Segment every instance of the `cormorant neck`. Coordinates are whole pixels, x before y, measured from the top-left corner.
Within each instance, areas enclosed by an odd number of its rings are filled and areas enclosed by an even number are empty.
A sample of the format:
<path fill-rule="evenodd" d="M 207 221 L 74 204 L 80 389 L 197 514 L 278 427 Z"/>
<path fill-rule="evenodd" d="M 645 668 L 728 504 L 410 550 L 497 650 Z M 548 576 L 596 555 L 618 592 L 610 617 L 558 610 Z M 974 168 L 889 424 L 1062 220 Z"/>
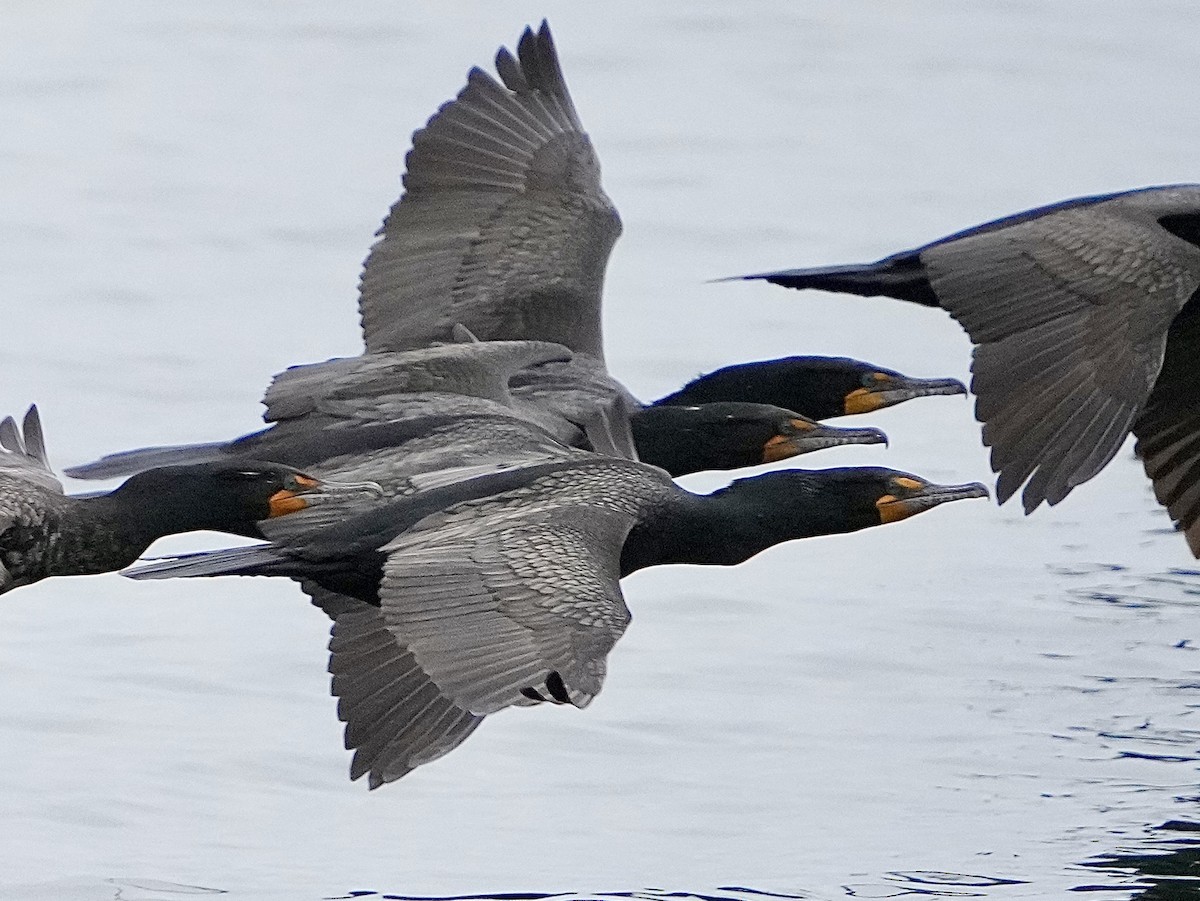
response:
<path fill-rule="evenodd" d="M 43 575 L 74 575 L 115 571 L 133 563 L 157 538 L 176 532 L 205 527 L 197 517 L 176 505 L 132 504 L 128 494 L 122 495 L 118 488 L 115 492 L 96 496 L 63 498 L 62 514 L 56 527 L 57 539 L 48 549 Z"/>
<path fill-rule="evenodd" d="M 848 490 L 844 482 L 828 478 L 823 471 L 783 470 L 737 481 L 709 496 L 689 496 L 654 517 L 646 517 L 629 535 L 622 552 L 622 576 L 648 566 L 675 563 L 736 565 L 779 543 L 804 538 L 855 531 L 881 523 L 877 509 Z"/>
<path fill-rule="evenodd" d="M 262 537 L 244 499 L 232 493 L 227 496 L 220 492 L 208 490 L 202 481 L 184 478 L 174 479 L 143 473 L 132 477 L 109 494 L 81 500 L 93 517 L 103 518 L 115 533 L 132 542 L 144 542 L 144 547 L 163 536 L 201 530 L 210 530 L 256 537 Z M 257 517 L 266 518 L 270 513 L 264 504 Z"/>
<path fill-rule="evenodd" d="M 630 426 L 639 458 L 643 462 L 664 469 L 674 477 L 707 470 L 719 470 L 752 466 L 764 462 L 762 457 L 766 434 L 755 446 L 747 447 L 735 425 L 718 417 L 706 418 L 703 407 L 664 405 L 644 408 L 631 415 Z"/>

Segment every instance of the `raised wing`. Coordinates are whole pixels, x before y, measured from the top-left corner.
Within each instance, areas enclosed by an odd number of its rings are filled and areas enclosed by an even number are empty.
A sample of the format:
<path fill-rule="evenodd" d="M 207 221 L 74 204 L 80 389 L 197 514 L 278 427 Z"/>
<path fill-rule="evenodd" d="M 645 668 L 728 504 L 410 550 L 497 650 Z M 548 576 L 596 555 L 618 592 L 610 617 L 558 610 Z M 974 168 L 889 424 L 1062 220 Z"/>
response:
<path fill-rule="evenodd" d="M 22 426 L 18 427 L 11 415 L 0 421 L 0 476 L 60 494 L 63 486 L 54 475 L 48 460 L 40 418 L 36 405 L 31 405 L 24 418 Z"/>
<path fill-rule="evenodd" d="M 535 339 L 562 343 L 574 351 L 602 359 L 601 292 L 607 260 L 621 227 L 618 215 L 601 186 L 599 161 L 574 109 L 546 23 L 536 34 L 527 28 L 519 43 L 516 58 L 502 48 L 495 61 L 503 86 L 478 68 L 470 71 L 466 88 L 415 134 L 404 178 L 405 193 L 391 210 L 364 265 L 360 286 L 360 311 L 367 352 L 397 351 L 449 340 L 459 322 L 482 339 Z"/>
<path fill-rule="evenodd" d="M 972 389 L 977 396 L 976 415 L 983 424 L 984 443 L 992 447 L 992 468 L 999 473 L 997 496 L 1002 503 L 1028 481 L 1022 497 L 1027 512 L 1045 501 L 1053 505 L 1097 473 L 1116 454 L 1149 394 L 1161 367 L 1170 323 L 1199 285 L 1196 247 L 1165 235 L 1152 221 L 1139 222 L 1104 203 L 1068 207 L 1000 229 L 982 230 L 926 247 L 919 254 L 940 304 L 962 323 L 975 344 Z"/>

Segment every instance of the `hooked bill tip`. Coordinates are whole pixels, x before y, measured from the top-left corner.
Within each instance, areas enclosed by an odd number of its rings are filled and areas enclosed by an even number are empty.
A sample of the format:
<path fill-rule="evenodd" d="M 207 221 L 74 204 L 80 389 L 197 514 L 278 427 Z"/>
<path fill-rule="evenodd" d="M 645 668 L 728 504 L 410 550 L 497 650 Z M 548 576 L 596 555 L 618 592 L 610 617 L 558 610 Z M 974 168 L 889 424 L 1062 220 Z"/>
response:
<path fill-rule="evenodd" d="M 850 429 L 846 428 L 830 429 L 826 435 L 841 444 L 888 444 L 888 437 L 882 430 L 872 427 Z"/>
<path fill-rule="evenodd" d="M 361 496 L 377 500 L 385 497 L 386 493 L 380 484 L 372 481 L 350 482 L 343 482 L 322 480 L 318 490 L 308 497 L 310 503 L 318 503 L 328 500 L 343 500 L 348 497 Z"/>
<path fill-rule="evenodd" d="M 990 492 L 985 485 L 979 482 L 973 482 L 962 485 L 954 486 L 941 486 L 942 490 L 940 493 L 953 494 L 957 497 L 965 499 L 970 498 L 986 498 L 990 496 Z"/>
<path fill-rule="evenodd" d="M 859 388 L 847 395 L 845 403 L 847 413 L 871 412 L 922 397 L 967 394 L 967 388 L 962 382 L 955 379 L 892 379 L 888 381 L 882 381 L 868 388 Z"/>
<path fill-rule="evenodd" d="M 913 380 L 912 386 L 914 390 L 926 395 L 968 395 L 968 389 L 962 381 L 951 378 L 943 378 L 939 379 L 925 379 Z"/>
<path fill-rule="evenodd" d="M 830 441 L 837 444 L 888 444 L 888 437 L 882 430 L 874 427 L 866 427 L 852 428 L 828 426 L 823 426 L 803 437 L 809 437 L 814 440 L 821 440 Z"/>

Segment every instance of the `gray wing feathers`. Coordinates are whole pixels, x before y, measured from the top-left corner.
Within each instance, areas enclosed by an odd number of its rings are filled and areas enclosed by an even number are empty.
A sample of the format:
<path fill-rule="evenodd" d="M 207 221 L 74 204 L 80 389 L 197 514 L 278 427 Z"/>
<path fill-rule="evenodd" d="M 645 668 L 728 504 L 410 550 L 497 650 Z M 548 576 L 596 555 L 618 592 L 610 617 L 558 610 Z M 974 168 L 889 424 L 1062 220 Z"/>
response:
<path fill-rule="evenodd" d="M 484 476 L 532 465 L 570 459 L 588 453 L 573 449 L 559 447 L 557 451 L 548 453 L 534 451 L 514 456 L 506 455 L 484 462 L 419 473 L 414 475 L 408 480 L 414 493 L 425 491 L 456 484 Z M 480 455 L 479 459 L 483 460 L 485 455 Z"/>
<path fill-rule="evenodd" d="M 522 340 L 450 344 L 398 353 L 381 353 L 292 367 L 274 378 L 264 397 L 267 409 L 263 420 L 270 422 L 296 418 L 319 412 L 343 413 L 344 401 L 358 405 L 369 400 L 379 400 L 390 396 L 426 392 L 441 392 L 509 403 L 508 382 L 514 373 L 528 366 L 571 359 L 571 352 L 563 346 L 547 342 Z"/>
<path fill-rule="evenodd" d="M 36 405 L 31 405 L 24 418 L 22 426 L 18 427 L 14 419 L 10 416 L 0 420 L 0 474 L 16 479 L 56 493 L 62 493 L 62 486 L 53 473 L 48 460 L 40 418 Z"/>
<path fill-rule="evenodd" d="M 331 484 L 377 484 L 382 491 L 381 497 L 344 490 L 294 513 L 260 522 L 259 529 L 268 540 L 286 544 L 390 499 L 457 484 L 479 477 L 542 463 L 584 458 L 588 452 L 564 446 L 539 428 L 522 420 L 485 420 L 474 429 L 469 418 L 464 417 L 452 428 L 440 429 L 431 439 L 407 443 L 402 453 L 390 448 L 331 459 L 309 468 L 307 472 Z"/>
<path fill-rule="evenodd" d="M 396 637 L 409 648 L 443 693 L 464 708 L 481 715 L 528 701 L 528 691 L 584 707 L 602 687 L 606 657 L 630 619 L 619 589 L 619 550 L 634 520 L 630 516 L 594 509 L 548 510 L 536 507 L 455 527 L 442 523 L 431 536 L 405 535 L 388 547 L 389 556 L 380 590 L 384 617 Z M 543 687 L 559 678 L 567 697 Z"/>
<path fill-rule="evenodd" d="M 226 456 L 225 443 L 221 442 L 187 445 L 151 447 L 107 455 L 94 462 L 64 469 L 65 473 L 72 478 L 87 479 L 104 479 L 131 475 L 152 468 L 161 466 L 188 465 L 218 461 Z"/>
<path fill-rule="evenodd" d="M 165 579 L 183 577 L 268 574 L 258 572 L 262 568 L 279 562 L 281 558 L 277 549 L 266 543 L 241 547 L 193 553 L 165 558 L 123 570 L 122 575 L 137 580 Z"/>
<path fill-rule="evenodd" d="M 1191 428 L 1190 435 L 1180 435 L 1176 440 L 1158 443 L 1153 452 L 1145 452 L 1140 441 L 1138 446 L 1147 475 L 1152 479 L 1156 499 L 1166 507 L 1173 520 L 1181 526 L 1193 555 L 1200 558 L 1200 436 L 1200 414 L 1194 414 L 1181 422 L 1181 427 Z"/>
<path fill-rule="evenodd" d="M 513 394 L 517 409 L 530 417 L 536 410 L 550 410 L 578 427 L 592 449 L 599 453 L 633 460 L 637 458 L 629 417 L 641 406 L 624 386 L 610 376 L 601 361 L 583 356 L 565 364 L 552 363 L 525 370 L 513 378 Z"/>
<path fill-rule="evenodd" d="M 519 415 L 544 428 L 565 442 L 574 439 L 575 427 L 550 410 L 522 405 L 509 394 L 508 380 L 527 367 L 568 362 L 573 356 L 565 346 L 548 342 L 519 340 L 474 342 L 332 360 L 290 368 L 276 376 L 264 396 L 265 420 L 303 433 L 270 430 L 228 442 L 148 448 L 109 455 L 95 462 L 66 470 L 75 478 L 104 478 L 130 474 L 157 466 L 191 464 L 219 460 L 231 454 L 245 457 L 272 447 L 271 441 L 303 442 L 308 431 L 349 429 L 362 422 L 382 422 L 428 416 L 484 414 Z"/>
<path fill-rule="evenodd" d="M 1153 484 L 1157 500 L 1166 507 L 1173 520 L 1181 526 L 1194 555 L 1200 558 L 1200 369 L 1195 358 L 1195 348 L 1200 345 L 1200 304 L 1193 300 L 1172 326 L 1162 369 L 1149 401 L 1132 427 L 1138 441 L 1135 447 Z"/>
<path fill-rule="evenodd" d="M 1063 210 L 1005 228 L 931 246 L 920 253 L 931 284 L 945 308 L 962 323 L 975 343 L 972 389 L 977 396 L 976 416 L 984 425 L 984 442 L 992 447 L 992 467 L 1000 474 L 996 495 L 1002 503 L 1024 484 L 1023 501 L 1028 512 L 1044 501 L 1057 504 L 1075 486 L 1094 476 L 1119 450 L 1161 367 L 1169 324 L 1200 282 L 1194 272 L 1193 250 L 1181 241 L 1156 241 L 1152 230 L 1094 207 Z"/>
<path fill-rule="evenodd" d="M 596 453 L 637 461 L 638 458 L 633 436 L 630 418 L 635 410 L 624 395 L 613 395 L 609 403 L 597 406 L 581 424 L 586 439 Z"/>
<path fill-rule="evenodd" d="M 47 471 L 51 470 L 46 450 L 43 432 L 40 421 L 40 417 L 36 405 L 31 405 L 24 416 L 22 428 L 26 453 L 41 464 Z"/>
<path fill-rule="evenodd" d="M 332 694 L 338 698 L 338 718 L 345 723 L 345 747 L 354 750 L 350 775 L 353 780 L 367 773 L 371 789 L 400 778 L 414 768 L 444 755 L 466 739 L 484 719 L 459 707 L 441 693 L 417 663 L 412 653 L 402 646 L 388 628 L 379 609 L 305 582 L 302 587 L 334 621 L 329 644 Z"/>
<path fill-rule="evenodd" d="M 1200 459 L 1200 394 L 1196 394 L 1196 411 L 1178 420 L 1178 428 L 1154 434 L 1139 442 L 1136 448 L 1142 459 L 1147 474 L 1152 480 L 1157 500 L 1165 506 L 1173 519 L 1183 527 L 1192 553 L 1200 558 Z"/>
<path fill-rule="evenodd" d="M 621 227 L 615 211 L 601 187 L 598 161 L 570 100 L 547 27 L 535 35 L 528 30 L 520 42 L 517 60 L 504 50 L 496 58 L 503 85 L 479 69 L 471 70 L 466 88 L 415 134 L 404 180 L 406 193 L 391 210 L 364 265 L 360 286 L 360 309 L 368 352 L 415 348 L 449 337 L 457 322 L 484 338 L 538 338 L 562 342 L 577 351 L 602 357 L 599 322 L 601 285 L 608 255 Z"/>
<path fill-rule="evenodd" d="M 571 351 L 559 343 L 516 340 L 458 343 L 395 353 L 379 353 L 292 368 L 276 378 L 266 395 L 266 421 L 301 429 L 337 429 L 359 422 L 399 420 L 432 415 L 439 416 L 481 414 L 518 416 L 545 430 L 566 445 L 579 442 L 581 434 L 574 412 L 575 395 L 555 396 L 544 403 L 530 404 L 509 392 L 509 382 L 516 374 L 539 373 L 546 365 L 574 371 Z M 607 396 L 593 403 L 611 402 Z"/>
<path fill-rule="evenodd" d="M 1106 389 L 1097 365 L 1079 345 L 1071 346 L 1069 328 L 1061 333 L 1069 337 L 1062 345 L 1055 342 L 1056 334 L 1016 335 L 995 344 L 983 345 L 976 349 L 974 370 L 991 374 L 985 384 L 973 386 L 978 393 L 977 414 L 984 423 L 983 442 L 992 448 L 992 467 L 1000 474 L 996 496 L 1005 500 L 1029 479 L 1025 495 L 1026 509 L 1032 509 L 1043 499 L 1056 504 L 1076 485 L 1094 476 L 1119 450 L 1136 412 L 1136 401 L 1112 396 Z M 1023 364 L 1023 354 L 1030 353 L 1037 358 L 1043 339 L 1050 346 L 1055 362 L 1033 372 Z M 991 385 L 1000 385 L 1006 390 L 992 391 Z"/>

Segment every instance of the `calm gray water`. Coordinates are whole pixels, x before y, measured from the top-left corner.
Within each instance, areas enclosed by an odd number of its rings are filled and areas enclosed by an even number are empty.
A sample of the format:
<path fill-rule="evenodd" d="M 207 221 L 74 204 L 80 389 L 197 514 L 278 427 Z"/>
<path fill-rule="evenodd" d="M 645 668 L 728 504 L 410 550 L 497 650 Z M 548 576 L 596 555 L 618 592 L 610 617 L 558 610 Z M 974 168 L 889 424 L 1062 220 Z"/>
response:
<path fill-rule="evenodd" d="M 1149 883 L 1129 869 L 1155 848 L 1189 861 L 1188 833 L 1154 826 L 1200 819 L 1200 627 L 1193 612 L 1200 576 L 1127 452 L 1061 506 L 1024 519 L 1017 508 L 965 502 L 886 529 L 780 547 L 734 570 L 660 569 L 626 580 L 634 624 L 613 654 L 605 692 L 589 710 L 522 710 L 495 717 L 453 755 L 375 793 L 351 782 L 323 666 L 327 623 L 288 583 L 133 584 L 112 575 L 44 583 L 0 598 L 0 897 L 18 899 L 171 899 L 224 892 L 232 899 L 301 899 L 518 892 L 692 892 L 720 898 L 937 896 L 1054 897 L 1090 885 L 1099 899 L 1129 898 Z M 866 260 L 1002 214 L 1069 196 L 1200 178 L 1200 10 L 1192 0 L 961 3 L 948 0 L 561 3 L 89 2 L 15 0 L 0 10 L 0 288 L 5 321 L 0 411 L 41 404 L 55 463 L 65 465 L 129 446 L 229 437 L 254 428 L 266 380 L 285 365 L 358 352 L 354 282 L 373 231 L 396 194 L 410 132 L 527 23 L 550 16 L 576 100 L 627 226 L 610 268 L 606 323 L 611 368 L 648 399 L 717 364 L 801 352 L 855 355 L 914 374 L 966 376 L 970 345 L 948 316 L 899 304 L 705 281 L 768 267 Z M 940 397 L 874 416 L 893 446 L 831 452 L 811 465 L 887 464 L 945 482 L 987 478 L 986 457 L 966 401 Z M 225 540 L 207 536 L 161 544 L 167 550 Z"/>

